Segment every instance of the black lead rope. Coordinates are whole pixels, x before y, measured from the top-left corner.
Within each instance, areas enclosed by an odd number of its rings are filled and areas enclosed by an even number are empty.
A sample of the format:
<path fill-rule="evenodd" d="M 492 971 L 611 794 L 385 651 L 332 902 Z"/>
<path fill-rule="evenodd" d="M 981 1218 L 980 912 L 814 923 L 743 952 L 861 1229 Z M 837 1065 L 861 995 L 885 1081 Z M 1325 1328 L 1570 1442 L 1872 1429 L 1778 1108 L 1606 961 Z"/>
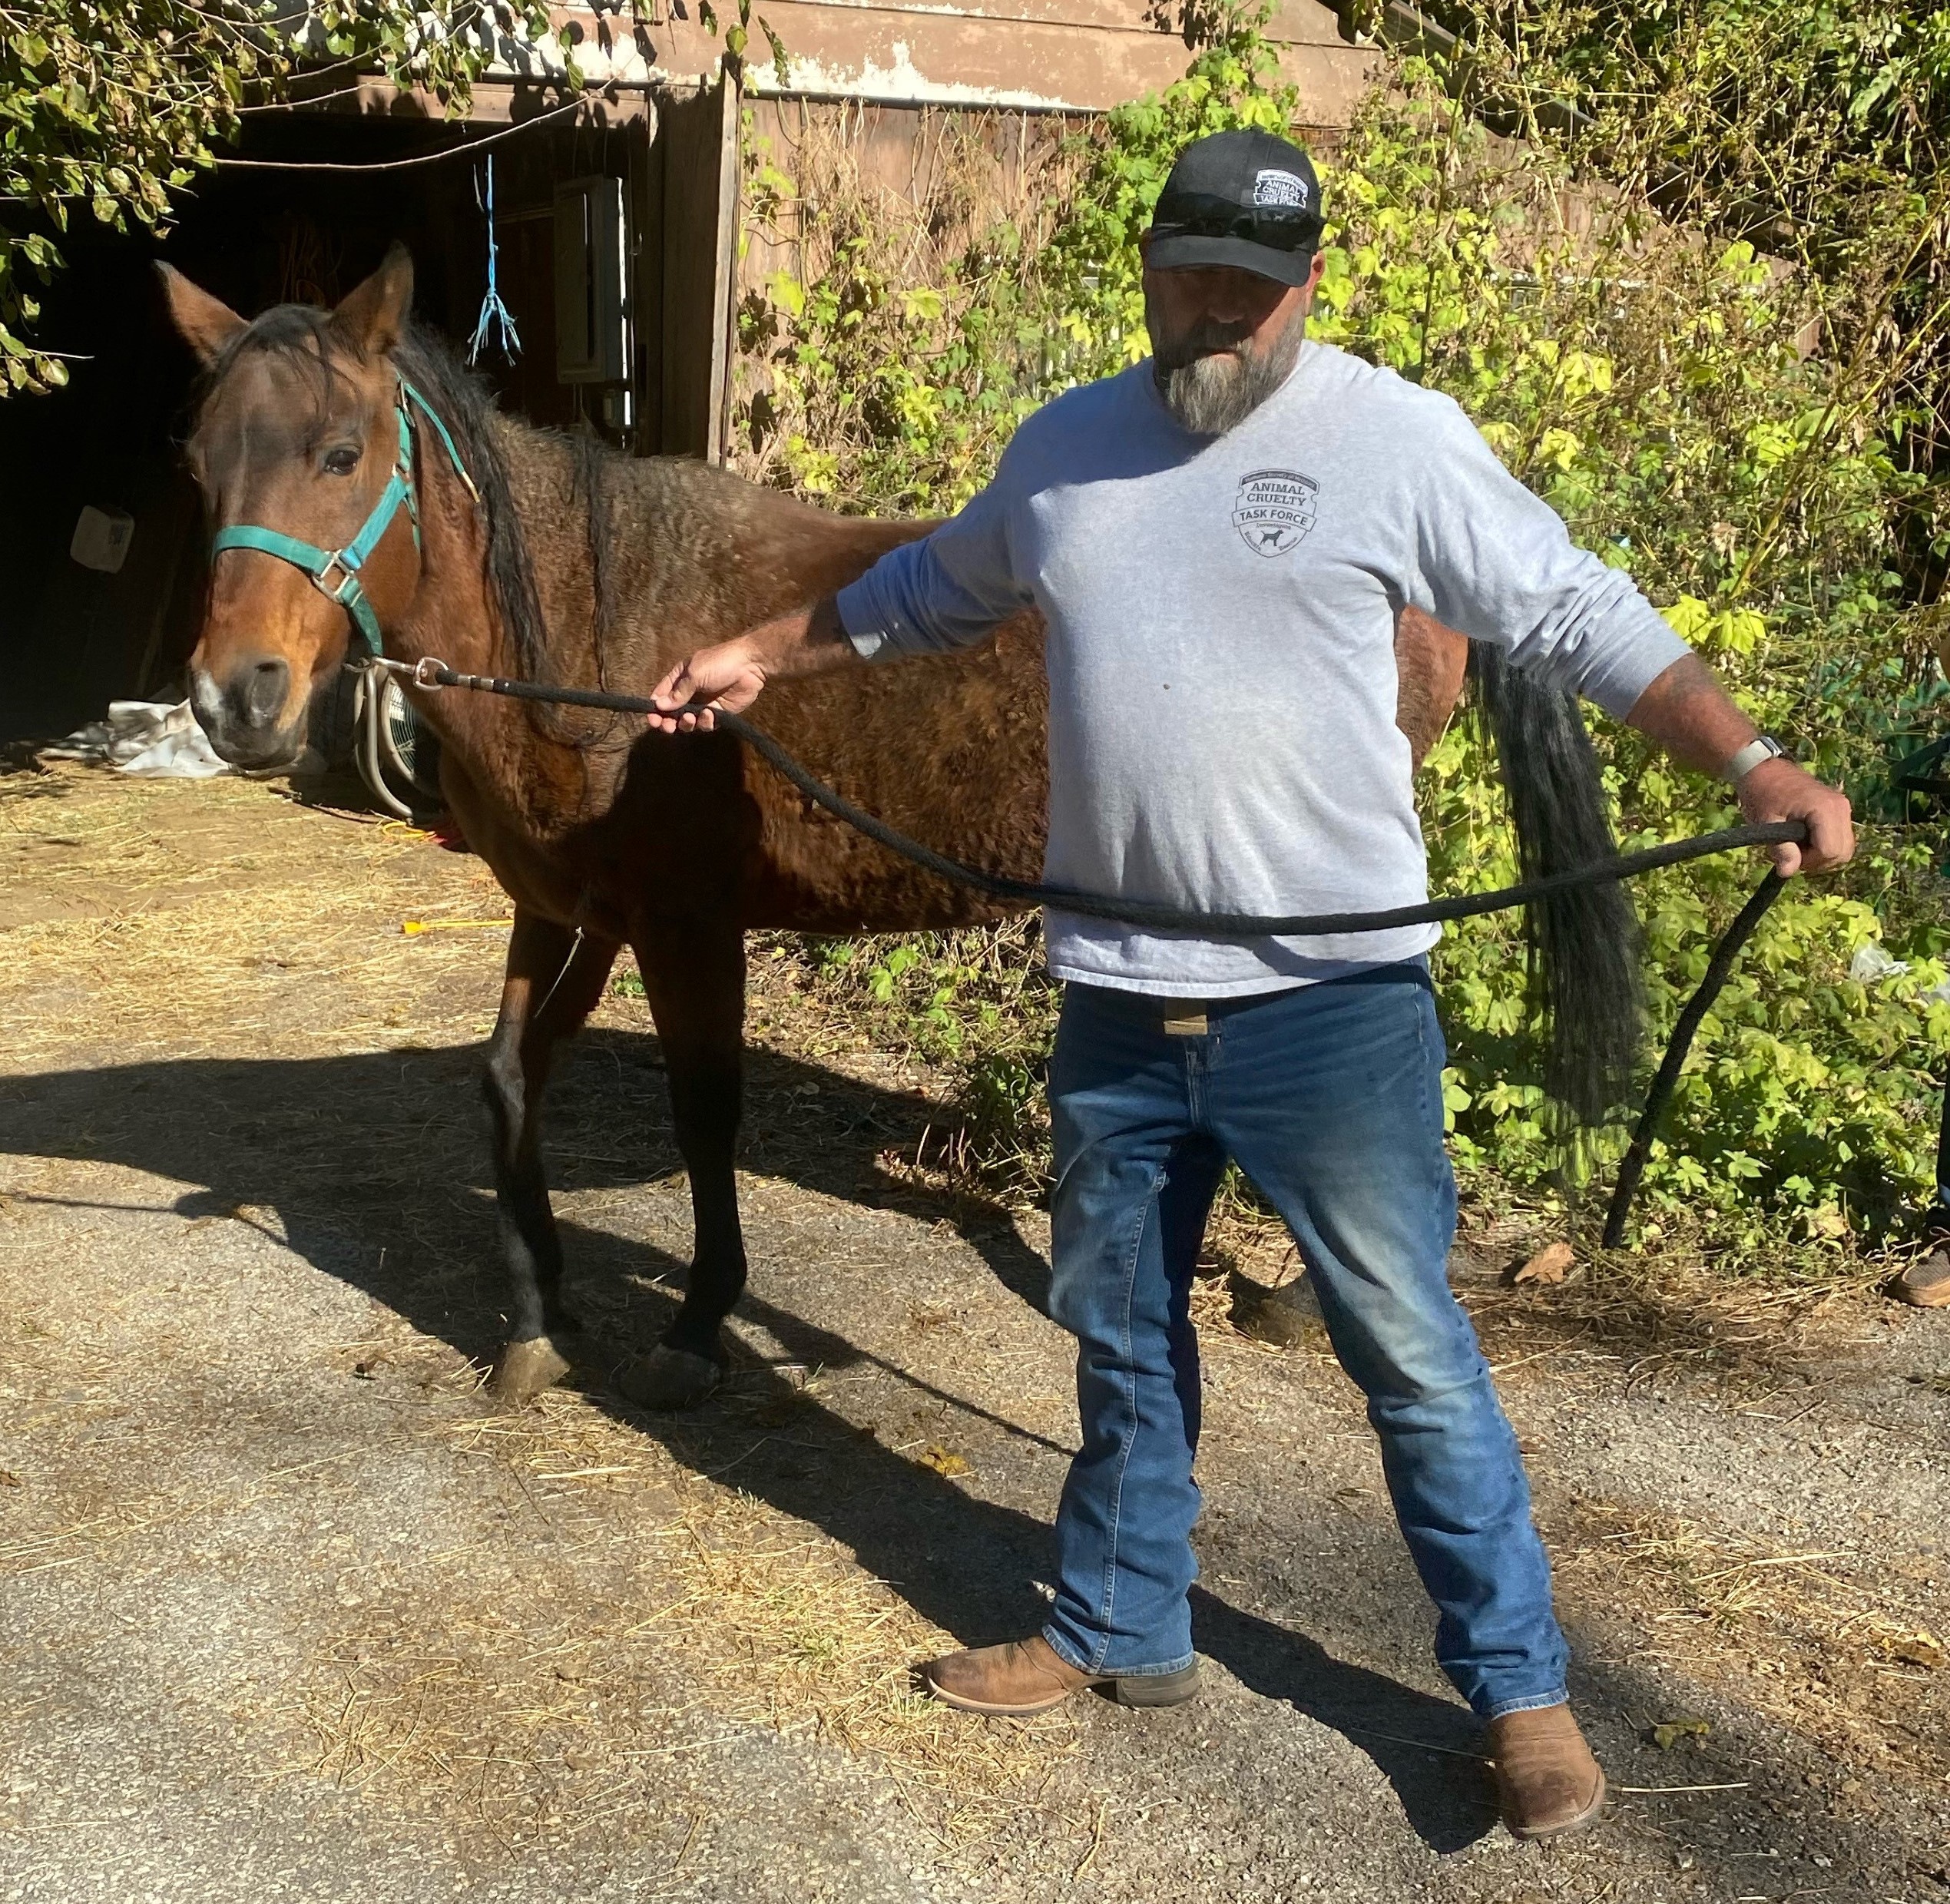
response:
<path fill-rule="evenodd" d="M 1780 874 L 1772 866 L 1716 945 L 1700 984 L 1680 1013 L 1624 1157 L 1608 1208 L 1601 1240 L 1607 1250 L 1622 1248 L 1628 1215 L 1660 1121 L 1671 1098 L 1697 1029 L 1728 979 L 1743 949 L 1785 886 Z"/>
<path fill-rule="evenodd" d="M 1283 916 L 1197 913 L 1150 902 L 1108 898 L 993 873 L 942 855 L 865 812 L 813 776 L 770 736 L 737 714 L 714 710 L 714 725 L 747 744 L 809 800 L 876 843 L 942 879 L 1011 904 L 1041 906 L 1121 923 L 1225 939 L 1352 934 L 1462 919 L 1516 907 L 1567 889 L 1628 879 L 1647 872 L 1735 849 L 1784 843 L 1806 843 L 1809 831 L 1800 820 L 1746 824 L 1614 856 L 1515 886 L 1376 912 Z M 1740 951 L 1783 888 L 1782 878 L 1772 868 L 1713 949 L 1705 975 L 1679 1018 L 1621 1166 L 1602 1236 L 1605 1248 L 1617 1249 L 1651 1145 L 1698 1028 L 1730 975 Z M 642 715 L 660 711 L 645 697 L 464 674 L 430 657 L 416 665 L 389 661 L 381 663 L 425 687 L 459 687 L 518 699 Z"/>

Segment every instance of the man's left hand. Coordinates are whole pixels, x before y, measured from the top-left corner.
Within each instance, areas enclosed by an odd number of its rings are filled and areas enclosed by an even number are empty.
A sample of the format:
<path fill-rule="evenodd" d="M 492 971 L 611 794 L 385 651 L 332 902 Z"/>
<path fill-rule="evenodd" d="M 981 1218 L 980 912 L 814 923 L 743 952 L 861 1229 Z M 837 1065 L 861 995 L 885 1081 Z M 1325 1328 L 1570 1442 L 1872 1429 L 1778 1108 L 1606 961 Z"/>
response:
<path fill-rule="evenodd" d="M 1852 858 L 1855 846 L 1850 804 L 1846 796 L 1787 760 L 1776 758 L 1763 762 L 1741 778 L 1736 793 L 1743 814 L 1751 823 L 1799 819 L 1807 824 L 1810 839 L 1805 846 L 1783 842 L 1769 849 L 1776 869 L 1786 879 L 1799 872 L 1817 873 L 1839 866 Z"/>

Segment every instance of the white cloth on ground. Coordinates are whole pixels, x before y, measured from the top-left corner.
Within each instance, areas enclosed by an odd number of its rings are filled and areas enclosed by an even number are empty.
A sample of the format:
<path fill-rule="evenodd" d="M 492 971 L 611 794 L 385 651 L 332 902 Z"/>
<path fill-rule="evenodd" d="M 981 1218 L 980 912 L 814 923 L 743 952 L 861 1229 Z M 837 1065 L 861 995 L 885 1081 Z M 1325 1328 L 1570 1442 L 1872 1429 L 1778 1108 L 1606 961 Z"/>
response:
<path fill-rule="evenodd" d="M 174 705 L 137 701 L 111 701 L 105 720 L 92 722 L 61 740 L 38 750 L 41 755 L 111 766 L 124 773 L 147 777 L 206 778 L 230 771 L 229 766 L 215 754 L 187 700 Z"/>

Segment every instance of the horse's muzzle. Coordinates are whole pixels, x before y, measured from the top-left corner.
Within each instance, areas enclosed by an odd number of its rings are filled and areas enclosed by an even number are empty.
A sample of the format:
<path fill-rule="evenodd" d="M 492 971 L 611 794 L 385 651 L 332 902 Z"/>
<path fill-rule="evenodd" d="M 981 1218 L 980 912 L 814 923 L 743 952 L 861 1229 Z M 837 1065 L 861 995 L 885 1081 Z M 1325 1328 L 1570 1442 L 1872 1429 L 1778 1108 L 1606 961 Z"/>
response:
<path fill-rule="evenodd" d="M 216 753 L 231 765 L 246 769 L 270 769 L 286 765 L 296 759 L 304 745 L 304 703 L 301 699 L 296 718 L 288 718 L 286 710 L 291 697 L 291 671 L 286 661 L 271 655 L 247 656 L 233 664 L 220 682 L 206 669 L 192 669 L 190 692 L 194 712 Z"/>

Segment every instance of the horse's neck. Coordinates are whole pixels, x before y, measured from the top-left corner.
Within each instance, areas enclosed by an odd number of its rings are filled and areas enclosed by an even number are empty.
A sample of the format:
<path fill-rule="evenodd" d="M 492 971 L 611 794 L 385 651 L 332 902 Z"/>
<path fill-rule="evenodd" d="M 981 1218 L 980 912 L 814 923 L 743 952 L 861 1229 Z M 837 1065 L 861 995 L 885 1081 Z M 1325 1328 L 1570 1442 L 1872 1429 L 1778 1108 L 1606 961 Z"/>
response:
<path fill-rule="evenodd" d="M 408 610 L 386 627 L 386 644 L 389 657 L 409 663 L 432 657 L 464 673 L 521 678 L 526 672 L 491 581 L 486 507 L 469 494 L 444 455 L 422 454 L 417 470 L 422 529 L 421 580 Z M 578 807 L 587 797 L 587 780 L 579 770 L 567 775 L 541 770 L 537 757 L 548 748 L 523 703 L 478 691 L 452 689 L 419 691 L 415 697 L 447 748 L 478 789 L 545 832 L 571 816 L 555 810 L 564 802 Z M 551 649 L 586 635 L 588 616 L 567 601 L 553 601 L 538 568 L 542 615 Z M 539 441 L 524 442 L 522 426 L 503 426 L 502 452 L 548 453 Z M 521 510 L 523 470 L 510 470 L 515 507 Z M 550 671 L 562 680 L 578 678 L 573 664 Z"/>
<path fill-rule="evenodd" d="M 486 509 L 468 493 L 444 456 L 425 454 L 423 448 L 415 475 L 421 531 L 420 579 L 406 611 L 389 623 L 384 636 L 389 657 L 409 663 L 432 657 L 465 672 L 512 674 L 512 651 L 490 592 Z"/>

